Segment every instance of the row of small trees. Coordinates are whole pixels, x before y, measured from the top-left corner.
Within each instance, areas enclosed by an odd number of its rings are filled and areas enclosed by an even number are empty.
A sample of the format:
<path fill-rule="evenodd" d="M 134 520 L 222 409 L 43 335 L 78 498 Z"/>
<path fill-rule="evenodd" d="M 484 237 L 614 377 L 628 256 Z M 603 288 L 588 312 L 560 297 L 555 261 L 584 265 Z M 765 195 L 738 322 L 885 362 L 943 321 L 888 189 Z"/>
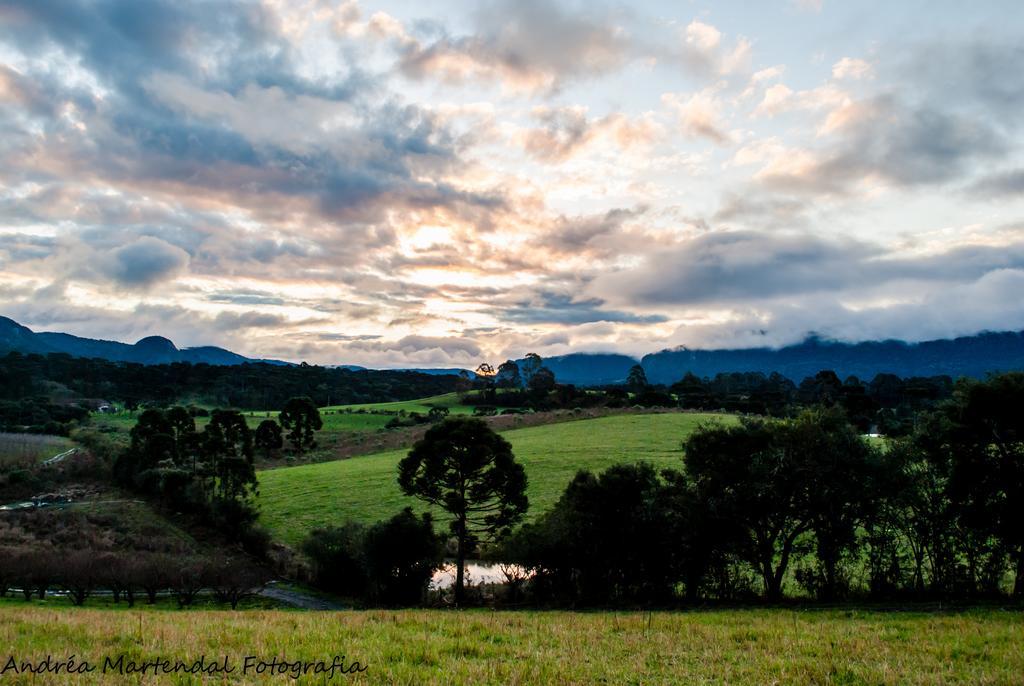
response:
<path fill-rule="evenodd" d="M 921 416 L 914 434 L 883 447 L 861 437 L 838 408 L 810 410 L 791 420 L 744 420 L 736 425 L 707 425 L 686 440 L 682 469 L 658 472 L 648 464 L 620 465 L 598 475 L 579 472 L 553 509 L 519 530 L 494 551 L 498 559 L 517 562 L 535 573 L 531 586 L 537 598 L 561 602 L 670 601 L 681 593 L 688 599 L 740 599 L 758 594 L 777 601 L 793 583 L 817 598 L 834 601 L 857 593 L 877 598 L 914 597 L 998 597 L 1008 592 L 1024 598 L 1024 414 L 1024 375 L 1012 374 L 958 385 L 952 400 L 935 412 Z"/>
<path fill-rule="evenodd" d="M 169 593 L 181 608 L 192 605 L 201 592 L 208 591 L 220 602 L 229 604 L 234 610 L 243 599 L 255 595 L 270 578 L 265 571 L 248 560 L 228 557 L 178 556 L 153 553 L 98 553 L 89 549 L 65 550 L 42 548 L 0 548 L 0 597 L 17 592 L 30 601 L 34 596 L 43 599 L 53 590 L 63 590 L 75 605 L 83 605 L 89 598 L 102 591 L 109 594 L 115 603 L 126 602 L 130 608 L 140 598 L 153 605 L 160 594 Z"/>
<path fill-rule="evenodd" d="M 245 415 L 236 410 L 214 409 L 206 426 L 199 432 L 193 414 L 183 407 L 173 407 L 167 410 L 149 409 L 142 412 L 130 433 L 131 443 L 116 459 L 113 470 L 115 480 L 133 490 L 156 497 L 164 508 L 170 511 L 195 513 L 227 535 L 235 537 L 251 532 L 257 516 L 255 500 L 258 486 L 254 462 L 254 452 L 257 446 L 269 450 L 281 447 L 281 426 L 289 432 L 288 437 L 299 450 L 315 446 L 314 432 L 323 426 L 318 410 L 309 398 L 292 398 L 279 414 L 280 426 L 271 419 L 264 420 L 254 431 L 249 428 Z"/>

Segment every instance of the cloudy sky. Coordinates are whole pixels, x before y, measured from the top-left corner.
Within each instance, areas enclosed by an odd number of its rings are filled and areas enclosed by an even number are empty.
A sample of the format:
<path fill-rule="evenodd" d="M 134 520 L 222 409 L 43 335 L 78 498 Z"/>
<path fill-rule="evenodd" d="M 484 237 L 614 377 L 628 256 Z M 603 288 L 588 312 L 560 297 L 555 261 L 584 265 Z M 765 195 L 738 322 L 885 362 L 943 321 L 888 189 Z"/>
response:
<path fill-rule="evenodd" d="M 126 341 L 161 333 L 182 346 L 215 343 L 249 355 L 378 366 L 473 366 L 535 351 L 545 356 L 583 350 L 640 354 L 671 346 L 710 347 L 788 344 L 812 332 L 845 341 L 889 337 L 916 340 L 1024 327 L 1024 21 L 1018 0 L 1004 2 L 783 0 L 776 2 L 662 2 L 295 0 L 188 2 L 181 0 L 0 0 L 0 313 L 34 328 Z"/>

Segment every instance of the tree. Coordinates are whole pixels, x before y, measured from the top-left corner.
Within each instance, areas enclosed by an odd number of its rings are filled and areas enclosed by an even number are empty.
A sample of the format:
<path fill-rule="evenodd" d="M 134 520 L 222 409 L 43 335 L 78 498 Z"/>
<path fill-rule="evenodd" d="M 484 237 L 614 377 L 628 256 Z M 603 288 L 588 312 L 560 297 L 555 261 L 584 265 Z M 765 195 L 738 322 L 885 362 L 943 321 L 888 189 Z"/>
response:
<path fill-rule="evenodd" d="M 365 568 L 362 557 L 362 543 L 365 533 L 365 527 L 361 524 L 349 521 L 339 527 L 332 527 L 313 530 L 303 543 L 302 550 L 312 563 L 314 582 L 321 588 L 349 597 L 357 597 L 363 594 L 367 584 Z"/>
<path fill-rule="evenodd" d="M 166 418 L 175 441 L 175 463 L 181 466 L 185 466 L 191 461 L 192 453 L 197 447 L 196 428 L 194 416 L 186 409 L 179 406 L 175 406 L 166 411 Z"/>
<path fill-rule="evenodd" d="M 439 422 L 446 418 L 450 413 L 449 407 L 435 406 L 428 411 L 428 420 L 433 423 Z"/>
<path fill-rule="evenodd" d="M 440 566 L 443 560 L 443 540 L 434 531 L 432 518 L 428 512 L 418 518 L 409 507 L 388 520 L 379 522 L 369 528 L 363 538 L 363 555 L 369 587 L 370 598 L 375 602 L 390 605 L 413 605 L 420 602 L 435 570 Z"/>
<path fill-rule="evenodd" d="M 510 359 L 504 362 L 498 367 L 496 377 L 496 383 L 499 388 L 519 388 L 522 384 L 522 380 L 518 364 L 514 361 Z"/>
<path fill-rule="evenodd" d="M 628 374 L 626 382 L 630 390 L 636 393 L 640 393 L 647 388 L 649 384 L 645 371 L 641 365 L 638 364 L 631 367 Z"/>
<path fill-rule="evenodd" d="M 871 513 L 875 501 L 880 492 L 874 481 L 878 459 L 877 451 L 862 438 L 839 408 L 806 411 L 792 421 L 775 425 L 798 468 L 793 478 L 802 473 L 808 481 L 807 500 L 811 531 L 814 535 L 820 573 L 812 585 L 822 599 L 833 601 L 842 589 L 838 573 L 840 561 L 857 549 L 857 533 Z"/>
<path fill-rule="evenodd" d="M 287 401 L 279 416 L 280 425 L 289 432 L 287 437 L 296 452 L 301 453 L 306 449 L 311 448 L 315 446 L 314 432 L 319 430 L 324 426 L 318 409 L 309 397 L 294 397 Z"/>
<path fill-rule="evenodd" d="M 455 603 L 461 603 L 464 596 L 464 572 L 467 555 L 479 539 L 503 536 L 525 514 L 528 504 L 526 493 L 527 478 L 523 467 L 516 462 L 510 444 L 479 419 L 460 417 L 448 419 L 432 427 L 399 464 L 398 482 L 403 492 L 443 509 L 452 515 L 451 529 L 457 544 Z"/>
<path fill-rule="evenodd" d="M 524 382 L 528 384 L 533 377 L 543 366 L 543 360 L 538 354 L 530 352 L 526 355 L 521 366 L 521 371 Z"/>
<path fill-rule="evenodd" d="M 164 411 L 149 408 L 141 414 L 130 433 L 130 446 L 118 458 L 114 467 L 115 476 L 123 483 L 131 484 L 137 480 L 138 475 L 155 467 L 162 462 L 173 463 L 178 454 L 175 436 L 175 430 Z"/>
<path fill-rule="evenodd" d="M 255 447 L 261 450 L 266 459 L 273 451 L 278 450 L 283 446 L 282 431 L 280 425 L 271 419 L 265 419 L 257 427 L 254 437 Z"/>
<path fill-rule="evenodd" d="M 586 603 L 600 603 L 619 600 L 663 600 L 671 595 L 673 585 L 666 512 L 664 508 L 663 487 L 655 470 L 649 463 L 615 465 L 597 476 L 585 470 L 577 473 L 556 504 L 533 525 L 524 526 L 509 540 L 506 552 L 517 562 L 538 572 L 545 583 L 553 584 L 563 598 L 579 599 Z"/>
<path fill-rule="evenodd" d="M 216 525 L 231 535 L 239 535 L 253 524 L 257 515 L 254 499 L 258 485 L 253 459 L 253 438 L 243 415 L 236 410 L 215 410 L 210 421 L 202 435 L 203 469 L 198 476 L 207 500 L 207 510 Z"/>
<path fill-rule="evenodd" d="M 255 488 L 256 480 L 253 462 L 253 438 L 243 415 L 236 410 L 215 410 L 212 415 L 212 419 L 204 431 L 203 452 L 206 464 L 207 475 L 215 478 L 214 492 L 216 497 L 222 500 L 245 500 Z"/>
<path fill-rule="evenodd" d="M 530 376 L 528 383 L 529 388 L 536 393 L 547 393 L 556 388 L 556 381 L 554 373 L 546 367 L 540 367 L 537 371 Z"/>
<path fill-rule="evenodd" d="M 688 438 L 684 446 L 686 475 L 696 484 L 701 501 L 712 504 L 714 517 L 728 521 L 736 527 L 738 552 L 755 567 L 761 578 L 766 597 L 774 601 L 781 597 L 782 583 L 800 537 L 812 528 L 812 519 L 808 504 L 807 479 L 797 454 L 782 440 L 775 426 L 768 422 L 744 419 L 738 426 L 713 425 L 701 427 Z"/>

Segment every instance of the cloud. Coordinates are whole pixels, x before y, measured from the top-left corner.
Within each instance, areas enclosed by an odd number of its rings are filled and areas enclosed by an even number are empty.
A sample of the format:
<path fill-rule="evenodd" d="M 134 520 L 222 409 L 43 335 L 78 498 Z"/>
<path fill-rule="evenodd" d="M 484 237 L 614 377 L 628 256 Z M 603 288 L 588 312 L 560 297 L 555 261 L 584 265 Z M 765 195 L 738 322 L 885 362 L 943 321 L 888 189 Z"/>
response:
<path fill-rule="evenodd" d="M 865 60 L 857 58 L 844 57 L 833 65 L 832 72 L 832 78 L 838 80 L 848 79 L 857 80 L 867 78 L 872 75 L 872 65 Z"/>
<path fill-rule="evenodd" d="M 607 73 L 624 65 L 631 58 L 629 38 L 609 18 L 563 11 L 558 3 L 535 0 L 502 0 L 484 5 L 474 16 L 475 33 L 460 37 L 443 35 L 429 42 L 406 36 L 401 45 L 400 68 L 405 75 L 418 79 L 429 77 L 452 83 L 498 81 L 516 91 L 557 91 L 565 82 Z"/>
<path fill-rule="evenodd" d="M 805 154 L 799 169 L 766 169 L 757 176 L 765 185 L 796 191 L 825 192 L 847 192 L 853 184 L 875 177 L 895 186 L 911 186 L 940 184 L 954 180 L 971 171 L 976 163 L 1002 159 L 1009 149 L 1001 133 L 982 121 L 926 106 L 910 106 L 891 96 L 879 96 L 864 105 L 859 116 L 841 128 L 840 139 L 833 147 Z"/>
<path fill-rule="evenodd" d="M 585 107 L 537 107 L 531 113 L 541 126 L 526 131 L 523 137 L 523 145 L 528 154 L 537 159 L 550 162 L 562 162 L 590 149 L 599 147 L 604 152 L 613 146 L 621 150 L 627 150 L 634 147 L 651 145 L 662 133 L 660 125 L 645 116 L 630 118 L 618 113 L 613 113 L 597 119 L 589 118 Z"/>
<path fill-rule="evenodd" d="M 915 257 L 901 256 L 876 244 L 848 239 L 829 239 L 801 232 L 769 233 L 746 231 L 713 231 L 678 244 L 675 248 L 651 253 L 637 267 L 597 275 L 586 292 L 620 306 L 688 306 L 750 303 L 836 292 L 860 298 L 890 289 L 893 294 L 905 283 L 971 282 L 993 271 L 1024 269 L 1024 242 L 1001 246 L 967 245 L 934 255 Z"/>
<path fill-rule="evenodd" d="M 180 248 L 158 238 L 150 236 L 143 236 L 113 251 L 109 259 L 99 267 L 100 271 L 125 287 L 149 287 L 157 283 L 171 279 L 186 269 L 189 262 L 189 254 Z"/>
<path fill-rule="evenodd" d="M 691 138 L 705 138 L 719 145 L 728 145 L 731 141 L 731 137 L 727 129 L 722 112 L 723 104 L 718 95 L 724 84 L 716 85 L 691 94 L 678 94 L 670 93 L 662 95 L 662 101 L 675 115 L 682 131 Z"/>
<path fill-rule="evenodd" d="M 379 353 L 373 358 L 379 360 L 392 360 L 391 366 L 401 366 L 408 361 L 429 362 L 446 362 L 456 360 L 470 362 L 479 358 L 481 354 L 481 349 L 477 342 L 469 338 L 461 337 L 443 337 L 416 335 L 409 335 L 396 340 L 364 340 L 351 342 L 346 346 L 346 350 L 374 353 Z"/>
<path fill-rule="evenodd" d="M 694 19 L 681 32 L 680 43 L 669 51 L 669 57 L 682 62 L 690 71 L 699 76 L 710 77 L 722 76 L 746 71 L 749 67 L 752 45 L 746 38 L 740 37 L 735 40 L 731 48 L 725 46 L 722 32 L 713 25 Z"/>
<path fill-rule="evenodd" d="M 1024 169 L 1017 169 L 986 176 L 974 183 L 969 188 L 970 193 L 984 197 L 995 198 L 1003 198 L 1019 196 L 1024 196 Z"/>
<path fill-rule="evenodd" d="M 850 342 L 893 339 L 914 342 L 975 334 L 984 331 L 1024 330 L 1024 303 L 1014 296 L 1024 285 L 1024 270 L 995 270 L 967 283 L 943 284 L 923 296 L 893 304 L 852 307 L 832 294 L 810 295 L 795 302 L 782 302 L 771 308 L 738 307 L 722 320 L 682 326 L 665 340 L 668 346 L 683 345 L 694 348 L 714 348 L 779 347 L 800 342 L 810 335 Z"/>
<path fill-rule="evenodd" d="M 791 0 L 791 2 L 797 9 L 808 12 L 819 13 L 823 10 L 824 4 L 824 0 Z"/>

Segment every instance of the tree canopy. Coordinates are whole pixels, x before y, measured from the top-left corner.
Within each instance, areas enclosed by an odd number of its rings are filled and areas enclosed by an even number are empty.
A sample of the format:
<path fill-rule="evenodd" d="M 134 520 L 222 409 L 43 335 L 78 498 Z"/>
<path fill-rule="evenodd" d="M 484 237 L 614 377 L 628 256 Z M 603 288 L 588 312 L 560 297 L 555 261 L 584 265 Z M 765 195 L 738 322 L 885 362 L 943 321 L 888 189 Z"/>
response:
<path fill-rule="evenodd" d="M 453 517 L 450 528 L 457 542 L 457 573 L 455 590 L 457 602 L 463 598 L 465 560 L 472 547 L 482 538 L 489 539 L 507 532 L 526 512 L 528 505 L 526 493 L 527 478 L 523 467 L 516 462 L 510 444 L 478 418 L 455 417 L 434 425 L 399 464 L 398 482 L 404 494 L 416 497 L 449 513 Z"/>

